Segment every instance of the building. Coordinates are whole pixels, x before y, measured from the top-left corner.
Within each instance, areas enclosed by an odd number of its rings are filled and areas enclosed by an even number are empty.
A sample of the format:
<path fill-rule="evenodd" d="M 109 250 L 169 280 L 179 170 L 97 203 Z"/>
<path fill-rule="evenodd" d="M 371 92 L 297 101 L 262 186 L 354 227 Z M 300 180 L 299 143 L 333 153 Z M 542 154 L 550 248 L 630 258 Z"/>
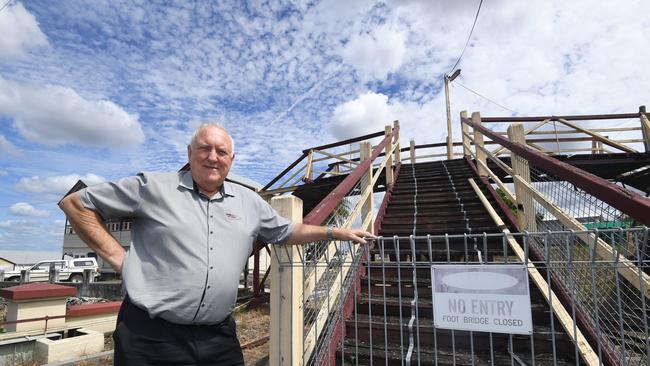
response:
<path fill-rule="evenodd" d="M 109 273 L 113 272 L 111 266 L 100 258 L 79 238 L 66 218 L 63 245 L 63 251 L 62 255 L 75 258 L 84 257 L 92 257 L 96 258 L 101 272 Z M 131 234 L 132 219 L 124 219 L 119 221 L 111 220 L 106 220 L 105 223 L 108 230 L 117 241 L 127 250 L 128 250 L 132 243 Z M 227 181 L 239 184 L 255 191 L 259 190 L 263 186 L 252 180 L 233 173 L 229 173 Z M 88 186 L 83 180 L 79 180 L 62 198 L 62 199 L 72 193 L 80 190 Z M 189 170 L 189 165 L 187 164 L 179 171 L 184 171 Z"/>
<path fill-rule="evenodd" d="M 62 253 L 55 251 L 22 251 L 0 250 L 0 270 L 8 271 L 32 266 L 34 264 L 40 261 L 45 260 L 62 259 Z"/>

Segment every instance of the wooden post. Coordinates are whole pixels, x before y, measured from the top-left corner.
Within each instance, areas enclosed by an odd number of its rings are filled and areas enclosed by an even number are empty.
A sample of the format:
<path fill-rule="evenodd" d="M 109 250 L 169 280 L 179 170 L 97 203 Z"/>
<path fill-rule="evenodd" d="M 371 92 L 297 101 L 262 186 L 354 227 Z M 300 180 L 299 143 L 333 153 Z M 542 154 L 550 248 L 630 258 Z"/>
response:
<path fill-rule="evenodd" d="M 373 197 L 372 192 L 373 188 L 372 184 L 373 176 L 373 169 L 370 165 L 365 176 L 361 178 L 361 186 L 366 190 L 371 190 L 361 208 L 361 223 L 366 222 L 366 218 L 370 215 L 370 219 L 367 227 L 362 227 L 363 230 L 373 233 L 374 223 Z M 360 160 L 362 161 L 371 157 L 372 151 L 372 144 L 368 141 L 360 142 Z"/>
<path fill-rule="evenodd" d="M 483 163 L 483 167 L 481 164 L 477 164 L 479 176 L 487 176 L 488 174 L 484 167 L 487 166 L 486 155 L 482 148 L 484 147 L 484 143 L 483 136 L 477 129 L 474 129 L 474 138 L 475 150 L 476 158 Z M 476 125 L 481 125 L 481 118 L 479 112 L 472 112 L 472 122 Z"/>
<path fill-rule="evenodd" d="M 453 147 L 452 128 L 451 113 L 449 93 L 449 77 L 446 75 L 444 75 L 444 83 L 446 102 L 447 129 L 447 133 L 448 132 L 446 141 L 447 143 L 447 159 L 450 160 L 454 158 L 453 153 Z"/>
<path fill-rule="evenodd" d="M 640 106 L 639 109 L 641 126 L 644 142 L 645 151 L 650 153 L 650 121 L 645 113 L 646 113 L 646 107 L 644 106 Z"/>
<path fill-rule="evenodd" d="M 394 183 L 393 168 L 393 157 L 392 153 L 393 143 L 393 139 L 391 138 L 386 146 L 385 151 L 387 162 L 385 169 L 386 173 L 386 187 L 390 186 Z M 385 135 L 387 136 L 391 135 L 392 131 L 392 127 L 389 125 L 385 125 Z"/>
<path fill-rule="evenodd" d="M 304 174 L 303 181 L 307 183 L 308 183 L 312 181 L 311 176 L 312 178 L 313 164 L 313 157 L 314 153 L 313 150 L 310 150 L 308 156 L 306 167 L 305 176 Z"/>
<path fill-rule="evenodd" d="M 393 141 L 396 146 L 395 153 L 395 164 L 400 164 L 401 162 L 401 150 L 400 137 L 399 124 L 399 120 L 395 120 L 393 123 L 394 129 L 396 132 Z"/>
<path fill-rule="evenodd" d="M 297 246 L 289 245 L 273 245 L 272 248 L 270 309 L 271 313 L 270 336 L 270 366 L 293 365 L 302 365 L 303 337 L 303 314 L 302 291 L 303 269 Z M 282 196 L 272 198 L 270 204 L 281 216 L 288 218 L 295 222 L 302 222 L 302 200 L 294 196 Z"/>
<path fill-rule="evenodd" d="M 594 139 L 592 139 L 591 154 L 597 154 L 599 153 L 598 148 L 598 140 Z"/>
<path fill-rule="evenodd" d="M 410 141 L 410 148 L 409 148 L 411 164 L 415 164 L 416 163 L 415 146 L 415 142 L 412 138 Z"/>
<path fill-rule="evenodd" d="M 522 185 L 515 180 L 515 192 L 517 207 L 518 220 L 522 230 L 537 231 L 535 212 L 532 196 L 529 193 Z M 511 153 L 511 162 L 513 175 L 517 175 L 523 180 L 530 183 L 530 168 L 527 160 L 517 155 Z M 525 135 L 522 123 L 512 123 L 507 130 L 508 136 L 511 142 L 525 146 Z"/>
<path fill-rule="evenodd" d="M 462 122 L 462 120 L 467 118 L 467 111 L 461 111 L 460 116 L 461 120 L 461 127 L 463 151 L 463 155 L 466 156 L 471 156 L 470 141 L 468 137 L 467 138 L 467 134 L 469 134 L 469 128 L 466 124 Z"/>

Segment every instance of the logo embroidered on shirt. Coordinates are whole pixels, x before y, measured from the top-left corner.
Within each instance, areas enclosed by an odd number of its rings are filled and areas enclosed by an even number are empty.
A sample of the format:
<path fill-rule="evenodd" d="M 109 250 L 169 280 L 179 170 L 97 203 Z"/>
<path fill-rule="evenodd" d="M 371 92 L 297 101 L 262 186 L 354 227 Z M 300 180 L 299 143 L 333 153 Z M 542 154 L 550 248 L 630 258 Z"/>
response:
<path fill-rule="evenodd" d="M 231 213 L 227 212 L 225 213 L 228 219 L 233 220 L 238 220 L 242 217 L 236 215 L 236 214 Z"/>

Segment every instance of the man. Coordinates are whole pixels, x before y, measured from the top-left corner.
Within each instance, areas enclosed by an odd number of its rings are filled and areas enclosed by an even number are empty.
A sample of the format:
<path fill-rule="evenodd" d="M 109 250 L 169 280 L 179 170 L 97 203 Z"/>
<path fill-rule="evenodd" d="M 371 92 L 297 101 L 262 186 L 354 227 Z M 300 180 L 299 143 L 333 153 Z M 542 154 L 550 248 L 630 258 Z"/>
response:
<path fill-rule="evenodd" d="M 89 187 L 66 197 L 60 205 L 79 237 L 117 271 L 121 272 L 127 295 L 120 310 L 115 333 L 115 365 L 243 365 L 243 356 L 236 334 L 235 324 L 230 314 L 235 303 L 239 276 L 251 252 L 255 239 L 271 243 L 298 244 L 334 238 L 366 244 L 364 238 L 373 236 L 366 231 L 321 227 L 292 222 L 280 216 L 254 192 L 225 180 L 234 159 L 234 142 L 226 130 L 218 124 L 203 124 L 195 132 L 187 149 L 190 171 L 175 173 L 141 173 L 137 176 Z M 133 243 L 128 254 L 103 226 L 103 219 L 133 217 Z"/>

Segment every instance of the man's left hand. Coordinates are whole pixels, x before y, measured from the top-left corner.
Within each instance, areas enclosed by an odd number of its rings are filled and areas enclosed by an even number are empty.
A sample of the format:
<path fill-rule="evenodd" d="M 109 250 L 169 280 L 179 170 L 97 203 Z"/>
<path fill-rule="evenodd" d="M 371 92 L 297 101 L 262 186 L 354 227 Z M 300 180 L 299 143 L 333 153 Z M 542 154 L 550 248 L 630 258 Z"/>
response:
<path fill-rule="evenodd" d="M 335 239 L 339 240 L 352 241 L 359 244 L 367 244 L 368 239 L 374 239 L 376 238 L 373 234 L 363 230 L 359 229 L 351 229 L 337 228 L 333 228 L 333 235 Z"/>

